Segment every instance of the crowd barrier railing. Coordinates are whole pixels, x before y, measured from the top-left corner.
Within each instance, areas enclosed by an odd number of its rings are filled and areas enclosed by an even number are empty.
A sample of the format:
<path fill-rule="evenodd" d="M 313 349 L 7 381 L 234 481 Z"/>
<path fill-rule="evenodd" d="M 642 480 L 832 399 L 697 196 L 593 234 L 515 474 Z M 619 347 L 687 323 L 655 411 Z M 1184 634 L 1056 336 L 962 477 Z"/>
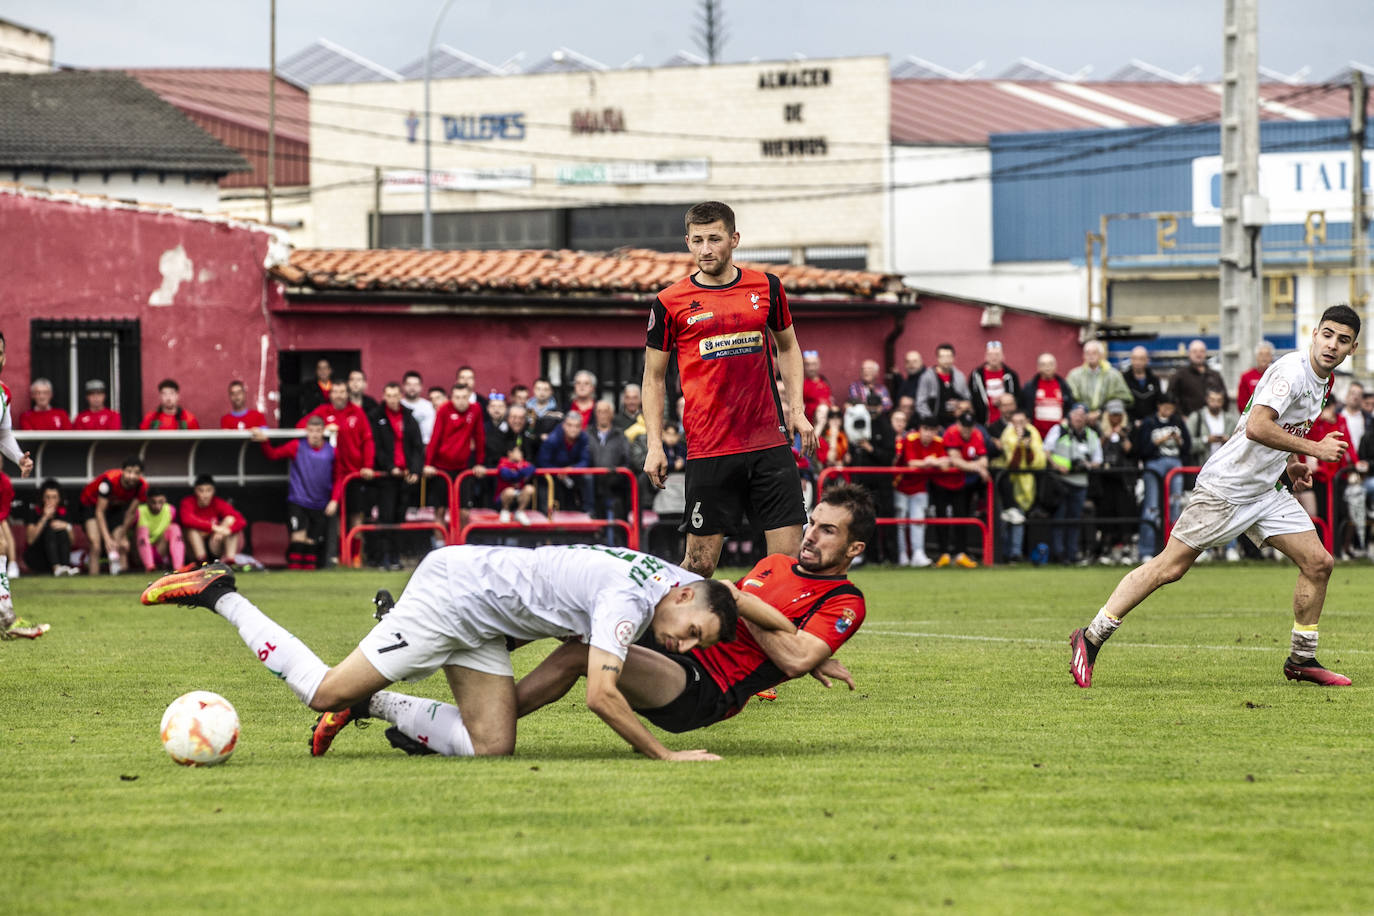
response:
<path fill-rule="evenodd" d="M 988 519 L 973 516 L 944 518 L 926 517 L 921 519 L 901 518 L 890 516 L 876 518 L 876 523 L 881 526 L 929 525 L 970 526 L 977 528 L 981 536 L 984 565 L 992 565 L 995 561 L 993 528 L 990 522 L 995 504 L 994 482 L 991 474 L 986 482 L 985 511 L 988 515 Z M 885 476 L 894 477 L 898 474 L 930 477 L 940 473 L 949 473 L 932 469 L 912 469 L 893 466 L 851 466 L 825 468 L 817 478 L 817 495 L 822 494 L 828 481 L 839 477 L 848 482 L 852 476 Z"/>
<path fill-rule="evenodd" d="M 451 528 L 437 520 L 387 523 L 375 522 L 364 522 L 349 528 L 347 523 L 348 515 L 346 502 L 348 484 L 354 480 L 364 480 L 359 472 L 355 471 L 344 476 L 341 497 L 338 509 L 339 537 L 339 562 L 342 567 L 352 566 L 356 556 L 361 556 L 361 542 L 358 554 L 354 552 L 353 543 L 366 532 L 435 530 L 447 543 L 451 543 Z M 455 517 L 458 503 L 453 478 L 440 469 L 435 469 L 435 477 L 441 477 L 448 482 L 448 510 L 450 519 Z M 433 482 L 434 476 L 427 479 Z"/>
<path fill-rule="evenodd" d="M 1154 528 L 1158 544 L 1162 545 L 1162 525 L 1160 519 L 1147 519 L 1141 511 L 1133 515 L 1118 516 L 1088 515 L 1077 518 L 1056 519 L 1052 516 L 1029 518 L 1025 524 L 1048 528 L 1067 527 L 1079 527 L 1084 529 L 1084 535 L 1090 534 L 1093 528 L 1126 525 L 1138 530 L 1140 525 L 1147 524 Z M 1045 502 L 1041 494 L 1042 482 L 1046 479 L 1056 479 L 1060 473 L 1044 468 L 1035 470 L 999 467 L 993 470 L 994 481 L 998 484 L 997 495 L 998 499 L 997 510 L 999 514 L 1006 507 L 1002 505 L 1000 486 L 1002 480 L 1016 474 L 1030 474 L 1036 478 L 1036 505 L 1052 510 L 1054 506 Z M 1098 467 L 1083 472 L 1089 477 L 1089 490 L 1093 479 L 1110 476 L 1118 476 L 1131 478 L 1148 476 L 1159 477 L 1154 471 L 1145 468 L 1125 467 Z M 1161 490 L 1161 500 L 1167 502 L 1166 491 Z"/>
<path fill-rule="evenodd" d="M 1331 520 L 1335 518 L 1334 494 L 1336 487 L 1329 484 L 1326 488 L 1326 508 L 1325 517 L 1319 516 L 1311 518 L 1326 550 L 1334 555 L 1334 534 Z M 1184 466 L 1170 470 L 1165 478 L 1165 492 L 1174 477 L 1180 475 L 1195 475 L 1201 471 L 1201 466 Z M 1172 518 L 1166 500 L 1164 520 L 1164 535 L 1166 540 L 1171 534 L 1176 519 Z"/>
<path fill-rule="evenodd" d="M 513 521 L 507 523 L 470 512 L 465 522 L 456 503 L 450 513 L 450 543 L 465 544 L 473 531 L 528 531 L 532 529 L 574 532 L 599 531 L 612 528 L 625 532 L 627 546 L 631 549 L 639 549 L 641 529 L 641 517 L 639 495 L 635 473 L 627 468 L 566 468 L 539 468 L 537 474 L 550 480 L 559 477 L 593 477 L 614 475 L 626 478 L 630 497 L 628 519 L 599 519 L 591 516 L 586 519 L 555 518 L 552 499 L 543 518 L 528 525 Z M 484 480 L 490 478 L 499 481 L 493 469 L 479 477 L 471 468 L 459 474 L 450 490 L 450 494 L 457 494 L 466 479 Z"/>

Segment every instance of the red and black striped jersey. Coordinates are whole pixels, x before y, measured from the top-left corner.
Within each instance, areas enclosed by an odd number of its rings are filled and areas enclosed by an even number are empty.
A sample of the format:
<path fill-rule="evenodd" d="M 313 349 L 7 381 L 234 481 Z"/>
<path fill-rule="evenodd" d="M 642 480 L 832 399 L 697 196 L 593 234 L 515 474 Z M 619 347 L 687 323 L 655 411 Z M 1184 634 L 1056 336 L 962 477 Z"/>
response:
<path fill-rule="evenodd" d="M 814 575 L 803 570 L 794 558 L 784 554 L 774 554 L 763 559 L 745 576 L 736 583 L 740 589 L 757 595 L 793 621 L 799 629 L 820 639 L 830 647 L 832 654 L 862 625 L 866 611 L 863 594 L 847 577 Z M 733 715 L 756 693 L 788 679 L 752 636 L 747 627 L 740 624 L 735 640 L 692 652 L 731 701 Z"/>
<path fill-rule="evenodd" d="M 126 489 L 123 480 L 123 472 L 121 468 L 114 468 L 103 473 L 86 485 L 81 492 L 80 503 L 86 506 L 97 506 L 99 497 L 104 496 L 111 505 L 126 505 L 134 501 L 145 502 L 147 497 L 148 485 L 146 478 L 140 478 L 132 489 Z"/>
<path fill-rule="evenodd" d="M 761 450 L 788 443 L 775 381 L 774 345 L 767 332 L 784 330 L 792 325 L 786 294 L 779 279 L 772 274 L 741 268 L 735 281 L 720 287 L 703 285 L 691 275 L 660 293 L 651 308 L 647 332 L 647 347 L 676 354 L 685 402 L 684 431 L 690 459 Z"/>

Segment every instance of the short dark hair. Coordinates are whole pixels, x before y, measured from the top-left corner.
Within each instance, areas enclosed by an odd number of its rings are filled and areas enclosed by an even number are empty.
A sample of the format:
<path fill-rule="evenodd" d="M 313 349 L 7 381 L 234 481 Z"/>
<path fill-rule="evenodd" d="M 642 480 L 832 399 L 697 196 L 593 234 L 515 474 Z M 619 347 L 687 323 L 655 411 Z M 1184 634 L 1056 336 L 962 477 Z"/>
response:
<path fill-rule="evenodd" d="M 540 376 L 535 379 L 533 383 L 537 385 L 538 383 L 543 382 L 552 386 L 550 379 L 546 377 Z"/>
<path fill-rule="evenodd" d="M 61 495 L 61 487 L 59 481 L 55 478 L 48 478 L 42 481 L 38 489 L 39 495 L 49 490 L 56 490 Z"/>
<path fill-rule="evenodd" d="M 731 235 L 735 232 L 736 224 L 734 211 L 727 205 L 718 201 L 705 201 L 692 206 L 685 214 L 685 228 L 689 234 L 693 225 L 704 225 L 719 221 L 723 223 L 726 233 Z"/>
<path fill-rule="evenodd" d="M 413 377 L 422 382 L 424 377 L 416 370 L 407 370 L 403 376 L 403 380 L 407 380 Z"/>
<path fill-rule="evenodd" d="M 169 388 L 179 392 L 179 385 L 173 378 L 165 378 L 158 383 L 157 388 L 160 391 L 166 388 Z"/>
<path fill-rule="evenodd" d="M 821 502 L 848 511 L 850 515 L 849 530 L 850 542 L 872 543 L 876 535 L 876 510 L 872 496 L 866 488 L 852 483 L 841 483 L 827 488 L 821 498 Z"/>
<path fill-rule="evenodd" d="M 243 387 L 246 389 L 246 385 L 243 380 L 239 379 L 234 379 L 229 382 L 227 388 L 231 389 L 236 386 Z"/>
<path fill-rule="evenodd" d="M 1361 320 L 1355 311 L 1348 304 L 1338 304 L 1328 307 L 1322 314 L 1319 324 L 1329 321 L 1333 323 L 1350 327 L 1357 338 L 1361 328 Z"/>
<path fill-rule="evenodd" d="M 318 426 L 322 428 L 325 426 L 323 418 L 317 414 L 311 414 L 306 420 L 305 427 Z"/>
<path fill-rule="evenodd" d="M 941 350 L 948 350 L 952 355 L 956 352 L 954 346 L 950 343 L 939 343 L 936 348 L 937 353 Z"/>
<path fill-rule="evenodd" d="M 475 375 L 475 369 L 470 365 L 465 364 L 458 367 L 455 373 L 455 377 L 465 371 L 472 371 Z"/>
<path fill-rule="evenodd" d="M 121 470 L 129 468 L 136 468 L 141 471 L 144 466 L 142 459 L 136 455 L 131 455 L 123 459 L 120 466 Z"/>
<path fill-rule="evenodd" d="M 347 387 L 347 379 L 333 378 L 332 376 L 330 382 L 331 387 L 336 386 L 340 386 Z"/>
<path fill-rule="evenodd" d="M 723 581 L 712 579 L 703 579 L 699 584 L 704 588 L 704 597 L 708 610 L 717 617 L 720 623 L 718 642 L 732 642 L 736 636 L 738 617 L 738 610 L 733 594 Z"/>
<path fill-rule="evenodd" d="M 427 395 L 432 395 L 436 392 L 442 395 L 446 395 L 447 393 L 443 387 L 437 386 L 432 386 L 427 390 Z"/>
<path fill-rule="evenodd" d="M 395 388 L 399 390 L 402 387 L 400 382 L 394 381 L 389 381 L 384 384 L 383 388 L 384 392 L 386 389 Z"/>
<path fill-rule="evenodd" d="M 215 482 L 213 476 L 209 474 L 199 474 L 194 480 L 193 487 L 198 487 L 204 485 L 214 486 Z"/>
<path fill-rule="evenodd" d="M 148 491 L 147 496 L 148 500 L 158 497 L 166 498 L 166 493 L 164 489 L 160 488 L 153 488 Z"/>

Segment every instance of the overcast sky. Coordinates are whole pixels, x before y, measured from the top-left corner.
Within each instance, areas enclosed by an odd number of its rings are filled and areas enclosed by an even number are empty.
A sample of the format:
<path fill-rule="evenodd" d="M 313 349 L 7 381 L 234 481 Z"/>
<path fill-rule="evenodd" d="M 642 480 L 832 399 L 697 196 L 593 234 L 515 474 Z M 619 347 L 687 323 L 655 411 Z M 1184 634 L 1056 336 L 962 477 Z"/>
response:
<path fill-rule="evenodd" d="M 1204 77 L 1216 78 L 1221 64 L 1222 0 L 959 0 L 955 3 L 904 0 L 723 0 L 727 34 L 722 61 L 887 54 L 895 61 L 914 54 L 959 72 L 985 60 L 983 75 L 994 75 L 1022 55 L 1069 73 L 1091 64 L 1091 77 L 1104 78 L 1133 57 L 1179 72 L 1201 65 Z M 54 35 L 58 63 L 86 67 L 213 66 L 265 66 L 268 59 L 269 0 L 3 0 L 0 16 Z M 641 55 L 644 64 L 657 65 L 680 49 L 699 51 L 694 36 L 700 0 L 458 0 L 447 16 L 438 40 L 496 64 L 522 52 L 531 64 L 563 45 L 615 67 Z M 442 0 L 278 0 L 278 59 L 284 58 L 322 36 L 394 70 L 422 55 Z M 1313 81 L 1327 78 L 1353 60 L 1374 64 L 1374 20 L 1368 0 L 1260 0 L 1261 64 L 1287 74 L 1309 65 Z"/>

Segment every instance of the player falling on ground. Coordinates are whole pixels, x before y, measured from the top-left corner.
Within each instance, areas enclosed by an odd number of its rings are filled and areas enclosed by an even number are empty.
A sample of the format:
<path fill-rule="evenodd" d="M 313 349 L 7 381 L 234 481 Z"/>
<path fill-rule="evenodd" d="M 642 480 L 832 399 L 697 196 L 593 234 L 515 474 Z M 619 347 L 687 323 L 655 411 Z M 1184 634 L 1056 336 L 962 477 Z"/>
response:
<path fill-rule="evenodd" d="M 588 640 L 588 706 L 638 751 L 652 758 L 672 760 L 719 759 L 703 750 L 669 751 L 639 722 L 617 686 L 628 647 L 649 628 L 660 642 L 679 651 L 734 638 L 737 611 L 730 589 L 723 583 L 706 580 L 643 553 L 578 545 L 535 549 L 457 546 L 431 551 L 416 569 L 394 609 L 333 669 L 235 590 L 233 574 L 223 563 L 160 578 L 141 595 L 143 604 L 177 603 L 209 608 L 233 624 L 248 647 L 312 709 L 352 714 L 364 702 L 367 714 L 395 722 L 404 733 L 450 756 L 510 755 L 515 748 L 516 692 L 506 641 L 575 636 Z M 384 691 L 393 681 L 422 679 L 443 668 L 457 705 L 433 710 Z M 780 631 L 792 626 L 781 614 L 757 615 L 756 622 Z"/>
<path fill-rule="evenodd" d="M 797 554 L 806 517 L 797 465 L 790 446 L 792 432 L 800 436 L 804 453 L 814 455 L 817 439 L 804 411 L 802 358 L 784 291 L 776 275 L 736 267 L 731 259 L 740 239 L 730 207 L 713 201 L 695 205 L 686 213 L 687 243 L 699 270 L 663 291 L 652 304 L 648 324 L 642 396 L 647 448 L 644 470 L 656 487 L 664 488 L 668 467 L 662 442 L 666 372 L 671 354 L 676 353 L 685 398 L 684 423 L 688 453 L 685 488 L 686 568 L 705 576 L 713 574 L 726 532 L 741 527 L 743 511 L 765 534 L 769 553 Z M 774 379 L 779 368 L 790 405 L 785 418 Z"/>
<path fill-rule="evenodd" d="M 1316 442 L 1305 438 L 1331 390 L 1333 372 L 1356 348 L 1361 319 L 1346 305 L 1328 307 L 1313 333 L 1310 346 L 1277 359 L 1265 372 L 1239 420 L 1236 433 L 1209 458 L 1198 475 L 1192 499 L 1179 518 L 1163 551 L 1124 577 L 1090 624 L 1071 633 L 1071 672 L 1078 687 L 1089 688 L 1098 651 L 1128 613 L 1159 587 L 1180 579 L 1204 550 L 1226 544 L 1243 533 L 1258 545 L 1269 544 L 1295 562 L 1300 570 L 1293 600 L 1294 616 L 1290 654 L 1283 667 L 1285 678 L 1329 686 L 1348 686 L 1351 679 L 1322 667 L 1315 658 L 1319 619 L 1334 561 L 1317 536 L 1312 521 L 1292 493 L 1277 482 L 1285 469 L 1296 491 L 1312 486 L 1311 472 L 1298 456 L 1311 456 L 1323 461 L 1339 461 L 1349 446 L 1336 431 Z"/>
<path fill-rule="evenodd" d="M 36 624 L 18 617 L 14 610 L 8 575 L 6 569 L 0 569 L 0 639 L 28 638 L 32 639 L 40 637 L 51 627 L 47 624 Z M 0 382 L 0 453 L 15 463 L 20 469 L 21 477 L 29 477 L 35 465 L 29 453 L 21 450 L 12 432 L 12 396 L 7 386 Z M 0 332 L 0 373 L 4 368 L 6 356 L 6 345 L 4 335 Z"/>
<path fill-rule="evenodd" d="M 666 731 L 678 733 L 705 727 L 736 715 L 756 692 L 810 672 L 828 688 L 832 676 L 853 687 L 852 677 L 832 655 L 863 623 L 866 608 L 862 594 L 846 577 L 849 566 L 875 532 L 873 500 L 867 490 L 849 483 L 830 488 L 813 510 L 798 558 L 775 554 L 764 559 L 738 582 L 737 602 L 742 613 L 758 602 L 769 609 L 776 607 L 792 623 L 787 632 L 771 632 L 747 623 L 735 640 L 685 652 L 674 652 L 645 637 L 629 648 L 618 687 L 635 711 Z M 516 684 L 519 715 L 523 716 L 564 696 L 588 670 L 589 646 L 569 640 Z M 326 712 L 312 731 L 312 754 L 323 754 L 343 725 Z M 385 732 L 392 745 L 413 754 L 436 754 L 435 747 L 411 740 L 392 727 Z M 428 714 L 431 708 L 447 704 L 411 697 L 408 706 Z"/>

